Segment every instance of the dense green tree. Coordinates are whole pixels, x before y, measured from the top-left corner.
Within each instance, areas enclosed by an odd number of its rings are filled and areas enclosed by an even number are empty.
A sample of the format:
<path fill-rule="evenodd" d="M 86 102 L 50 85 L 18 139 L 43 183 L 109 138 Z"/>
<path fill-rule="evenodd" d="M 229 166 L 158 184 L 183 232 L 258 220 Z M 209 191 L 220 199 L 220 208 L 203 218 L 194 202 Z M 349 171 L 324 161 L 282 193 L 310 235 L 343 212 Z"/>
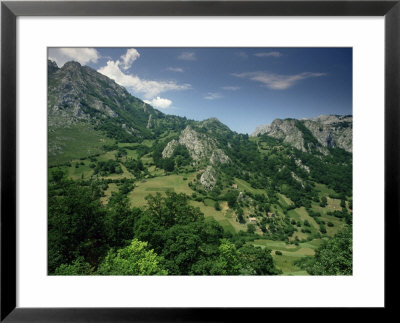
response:
<path fill-rule="evenodd" d="M 54 274 L 55 275 L 61 275 L 66 276 L 77 275 L 81 276 L 92 275 L 94 274 L 94 268 L 89 265 L 82 257 L 78 257 L 78 258 L 74 260 L 71 264 L 63 264 L 56 268 Z"/>
<path fill-rule="evenodd" d="M 109 236 L 109 242 L 111 246 L 116 247 L 121 247 L 125 245 L 132 240 L 134 235 L 133 231 L 135 218 L 138 217 L 141 212 L 140 209 L 132 209 L 129 201 L 128 197 L 120 192 L 116 193 L 113 193 L 108 203 L 107 208 L 108 210 L 106 218 L 107 231 Z"/>
<path fill-rule="evenodd" d="M 99 258 L 102 256 L 107 248 L 107 236 L 104 223 L 106 213 L 104 208 L 102 208 L 97 195 L 89 187 L 83 187 L 78 184 L 73 182 L 68 182 L 61 190 L 55 191 L 49 190 L 48 215 L 48 256 L 49 272 L 51 273 L 62 264 L 71 264 L 73 260 L 80 256 L 92 266 L 96 266 Z"/>
<path fill-rule="evenodd" d="M 252 234 L 255 233 L 256 229 L 255 225 L 251 223 L 248 223 L 247 226 L 247 232 Z"/>
<path fill-rule="evenodd" d="M 218 247 L 219 255 L 217 259 L 216 259 L 213 267 L 210 273 L 212 275 L 238 275 L 243 268 L 242 264 L 240 260 L 240 255 L 238 251 L 233 243 L 226 239 L 222 239 L 219 248 Z"/>
<path fill-rule="evenodd" d="M 300 265 L 305 268 L 310 275 L 352 275 L 352 256 L 353 252 L 352 227 L 348 226 L 335 235 L 334 237 L 327 241 L 316 250 L 315 257 L 309 258 Z"/>
<path fill-rule="evenodd" d="M 253 275 L 275 275 L 280 273 L 275 267 L 271 254 L 271 250 L 265 248 L 255 247 L 252 245 L 245 245 L 239 249 L 240 256 L 240 260 L 242 264 L 242 274 Z"/>
<path fill-rule="evenodd" d="M 236 205 L 237 201 L 237 200 L 239 193 L 237 190 L 229 190 L 225 195 L 225 199 L 227 200 L 228 204 L 229 207 L 232 208 Z"/>
<path fill-rule="evenodd" d="M 327 198 L 324 196 L 321 197 L 320 206 L 322 207 L 326 207 L 327 205 Z"/>
<path fill-rule="evenodd" d="M 148 250 L 146 241 L 145 243 L 134 238 L 127 247 L 115 251 L 111 249 L 108 253 L 103 262 L 99 266 L 96 274 L 103 275 L 167 275 L 167 271 L 161 267 L 160 263 L 161 259 L 153 250 Z"/>
<path fill-rule="evenodd" d="M 240 207 L 238 208 L 237 208 L 236 212 L 238 221 L 243 224 L 244 222 L 245 224 L 244 213 L 244 212 L 242 208 Z"/>

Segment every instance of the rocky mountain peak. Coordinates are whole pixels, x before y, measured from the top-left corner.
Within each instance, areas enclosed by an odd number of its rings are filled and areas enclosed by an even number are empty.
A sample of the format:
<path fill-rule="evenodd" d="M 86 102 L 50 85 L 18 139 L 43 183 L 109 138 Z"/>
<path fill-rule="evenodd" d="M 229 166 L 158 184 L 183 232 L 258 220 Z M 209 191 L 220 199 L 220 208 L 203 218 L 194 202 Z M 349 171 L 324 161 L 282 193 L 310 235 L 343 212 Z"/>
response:
<path fill-rule="evenodd" d="M 56 62 L 49 60 L 48 61 L 48 73 L 50 74 L 56 72 L 59 68 L 57 64 L 56 63 Z"/>
<path fill-rule="evenodd" d="M 173 153 L 178 144 L 180 144 L 186 147 L 191 157 L 196 163 L 200 163 L 202 161 L 206 161 L 214 165 L 220 163 L 227 163 L 231 160 L 225 153 L 222 149 L 218 148 L 218 141 L 205 134 L 197 132 L 194 128 L 189 125 L 183 130 L 182 130 L 178 141 L 174 140 L 170 141 L 164 149 L 162 153 L 163 158 L 169 158 Z"/>
<path fill-rule="evenodd" d="M 305 151 L 316 149 L 325 154 L 327 153 L 327 148 L 334 148 L 338 147 L 350 152 L 352 151 L 352 115 L 343 116 L 337 115 L 323 115 L 314 118 L 297 120 L 295 119 L 275 119 L 271 124 L 260 126 L 250 135 L 254 137 L 262 134 L 266 134 L 277 139 L 280 139 L 294 147 L 300 150 Z"/>

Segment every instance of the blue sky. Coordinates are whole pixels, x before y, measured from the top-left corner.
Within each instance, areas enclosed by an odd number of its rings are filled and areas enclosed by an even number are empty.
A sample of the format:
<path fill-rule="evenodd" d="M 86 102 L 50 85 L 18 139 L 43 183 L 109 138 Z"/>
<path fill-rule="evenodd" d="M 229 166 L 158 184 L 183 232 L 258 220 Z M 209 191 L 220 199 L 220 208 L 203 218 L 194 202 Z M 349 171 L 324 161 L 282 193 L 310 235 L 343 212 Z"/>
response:
<path fill-rule="evenodd" d="M 352 48 L 205 48 L 49 48 L 49 58 L 56 61 L 60 67 L 67 61 L 74 60 L 91 67 L 113 79 L 128 90 L 131 94 L 151 104 L 164 113 L 178 115 L 197 120 L 215 117 L 235 131 L 242 133 L 252 133 L 258 125 L 271 123 L 275 118 L 309 118 L 325 114 L 352 114 Z"/>

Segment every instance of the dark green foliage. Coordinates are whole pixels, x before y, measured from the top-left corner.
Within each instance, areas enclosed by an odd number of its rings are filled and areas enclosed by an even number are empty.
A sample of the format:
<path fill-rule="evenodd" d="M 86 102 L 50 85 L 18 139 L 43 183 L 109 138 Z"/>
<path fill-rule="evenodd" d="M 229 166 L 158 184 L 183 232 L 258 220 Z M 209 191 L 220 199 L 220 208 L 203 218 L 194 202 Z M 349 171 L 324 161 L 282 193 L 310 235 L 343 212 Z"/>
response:
<path fill-rule="evenodd" d="M 276 250 L 275 253 L 277 255 L 282 255 L 282 252 L 278 250 Z"/>
<path fill-rule="evenodd" d="M 79 257 L 73 261 L 72 264 L 63 264 L 56 268 L 54 272 L 54 275 L 60 275 L 65 276 L 78 275 L 82 276 L 85 275 L 93 275 L 94 273 L 94 268 L 90 266 L 90 264 L 84 261 L 83 257 Z"/>
<path fill-rule="evenodd" d="M 96 166 L 94 170 L 94 174 L 98 174 L 101 176 L 106 176 L 112 174 L 121 174 L 122 170 L 118 161 L 112 160 L 111 159 L 107 161 L 99 161 Z"/>
<path fill-rule="evenodd" d="M 255 247 L 252 245 L 245 245 L 239 249 L 239 257 L 242 264 L 242 274 L 253 275 L 275 275 L 281 273 L 275 268 L 271 254 L 271 250 L 265 248 Z"/>
<path fill-rule="evenodd" d="M 180 144 L 175 147 L 172 157 L 177 167 L 188 165 L 192 162 L 192 159 L 187 148 L 183 145 Z"/>
<path fill-rule="evenodd" d="M 320 205 L 322 207 L 326 207 L 327 205 L 327 199 L 324 195 L 323 197 L 322 195 Z"/>
<path fill-rule="evenodd" d="M 250 223 L 248 224 L 247 225 L 247 232 L 252 233 L 250 234 L 255 233 L 256 229 L 255 225 Z"/>
<path fill-rule="evenodd" d="M 163 169 L 169 172 L 171 172 L 173 171 L 175 167 L 175 163 L 174 159 L 170 158 L 166 158 L 164 159 L 163 160 L 161 166 Z"/>
<path fill-rule="evenodd" d="M 332 238 L 319 247 L 316 251 L 315 257 L 311 258 L 306 258 L 306 260 L 300 261 L 299 265 L 306 269 L 309 274 L 314 275 L 352 275 L 352 253 L 353 249 L 352 246 L 353 242 L 352 237 L 352 230 L 351 226 L 347 226 Z"/>
<path fill-rule="evenodd" d="M 118 145 L 116 144 L 112 144 L 110 145 L 103 145 L 103 149 L 106 151 L 111 151 L 116 150 L 118 149 Z M 94 160 L 90 160 L 93 162 L 94 162 Z"/>
<path fill-rule="evenodd" d="M 129 201 L 126 194 L 121 193 L 123 192 L 119 192 L 117 193 L 113 193 L 111 197 L 107 206 L 108 211 L 107 216 L 105 220 L 108 235 L 108 239 L 110 246 L 115 247 L 121 247 L 127 244 L 132 239 L 134 235 L 133 230 L 135 218 L 139 216 L 141 210 L 137 209 L 131 209 Z"/>
<path fill-rule="evenodd" d="M 57 184 L 60 184 L 61 181 L 65 175 L 65 173 L 60 169 L 59 168 L 52 170 L 50 173 L 50 181 L 52 181 Z"/>
<path fill-rule="evenodd" d="M 163 141 L 165 142 L 158 143 L 153 146 L 153 152 L 152 156 L 156 166 L 170 172 L 174 171 L 175 167 L 179 168 L 180 167 L 190 165 L 192 161 L 192 159 L 186 147 L 180 144 L 176 146 L 173 153 L 171 157 L 167 158 L 162 158 L 162 153 L 164 149 L 168 143 L 168 141 Z"/>
<path fill-rule="evenodd" d="M 121 194 L 126 196 L 129 192 L 133 190 L 134 186 L 133 181 L 131 180 L 126 180 L 126 181 L 122 183 L 119 187 L 119 191 Z"/>
<path fill-rule="evenodd" d="M 77 257 L 81 257 L 92 266 L 96 267 L 99 259 L 107 249 L 107 236 L 104 221 L 106 215 L 105 211 L 100 205 L 97 192 L 88 187 L 84 187 L 74 182 L 64 182 L 60 185 L 56 186 L 49 186 L 48 219 L 48 267 L 50 275 L 58 267 L 62 264 L 71 264 Z"/>
<path fill-rule="evenodd" d="M 228 204 L 229 207 L 232 208 L 237 204 L 237 200 L 239 193 L 237 190 L 229 190 L 225 195 L 224 199 L 227 200 Z"/>
<path fill-rule="evenodd" d="M 127 156 L 127 152 L 125 148 L 118 148 L 118 149 L 115 155 L 116 159 L 118 160 L 119 158 Z"/>
<path fill-rule="evenodd" d="M 244 213 L 244 212 L 242 208 L 240 207 L 238 208 L 237 208 L 236 212 L 238 221 L 243 224 L 244 222 L 245 224 Z"/>
<path fill-rule="evenodd" d="M 139 159 L 128 158 L 124 163 L 125 167 L 132 173 L 137 177 L 140 177 L 143 171 L 145 171 L 145 168 L 141 160 Z"/>

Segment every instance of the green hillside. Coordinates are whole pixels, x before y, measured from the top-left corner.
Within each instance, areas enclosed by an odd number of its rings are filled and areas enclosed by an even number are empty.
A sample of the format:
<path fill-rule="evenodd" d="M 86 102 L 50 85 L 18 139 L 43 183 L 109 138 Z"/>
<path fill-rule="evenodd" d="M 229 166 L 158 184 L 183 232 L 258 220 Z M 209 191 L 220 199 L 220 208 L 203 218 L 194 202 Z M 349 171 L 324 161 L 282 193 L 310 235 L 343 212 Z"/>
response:
<path fill-rule="evenodd" d="M 352 226 L 352 153 L 341 148 L 323 147 L 300 120 L 294 123 L 311 151 L 296 149 L 291 143 L 265 133 L 252 137 L 234 132 L 215 118 L 208 119 L 201 122 L 164 114 L 134 97 L 113 81 L 87 67 L 72 62 L 66 64 L 60 69 L 53 64 L 49 70 L 49 118 L 48 141 L 49 183 L 49 274 L 69 275 L 148 274 L 191 275 L 303 275 L 324 273 L 315 263 L 335 239 L 349 239 L 343 232 Z M 139 266 L 140 262 L 146 264 L 146 270 Z M 133 253 L 141 256 L 132 260 Z M 348 274 L 347 266 L 342 274 Z"/>

